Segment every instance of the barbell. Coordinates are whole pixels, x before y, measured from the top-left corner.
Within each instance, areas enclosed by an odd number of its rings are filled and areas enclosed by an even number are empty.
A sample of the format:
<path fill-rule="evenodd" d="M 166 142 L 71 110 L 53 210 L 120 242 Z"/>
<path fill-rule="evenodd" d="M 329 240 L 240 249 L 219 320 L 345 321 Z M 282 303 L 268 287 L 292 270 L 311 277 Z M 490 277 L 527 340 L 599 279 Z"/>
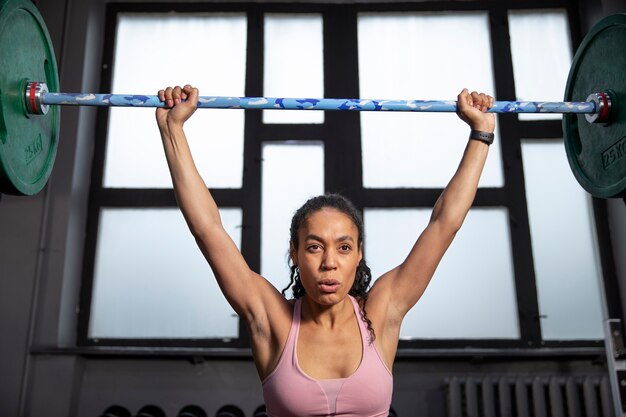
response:
<path fill-rule="evenodd" d="M 59 85 L 56 60 L 48 31 L 36 7 L 29 0 L 0 0 L 0 138 L 0 193 L 30 195 L 38 193 L 45 185 L 51 173 L 57 149 L 61 105 L 85 106 L 164 107 L 163 103 L 155 95 L 72 93 L 57 92 Z M 496 101 L 490 112 L 505 114 L 512 113 L 562 113 L 564 141 L 569 164 L 580 185 L 593 196 L 605 198 L 626 196 L 626 107 L 622 104 L 626 91 L 626 14 L 616 14 L 601 20 L 588 33 L 575 54 L 566 85 L 564 102 L 518 101 Z M 201 96 L 198 108 L 219 109 L 255 109 L 288 110 L 446 112 L 456 112 L 455 101 L 309 98 L 230 97 Z M 15 51 L 15 45 L 28 45 L 28 50 Z"/>

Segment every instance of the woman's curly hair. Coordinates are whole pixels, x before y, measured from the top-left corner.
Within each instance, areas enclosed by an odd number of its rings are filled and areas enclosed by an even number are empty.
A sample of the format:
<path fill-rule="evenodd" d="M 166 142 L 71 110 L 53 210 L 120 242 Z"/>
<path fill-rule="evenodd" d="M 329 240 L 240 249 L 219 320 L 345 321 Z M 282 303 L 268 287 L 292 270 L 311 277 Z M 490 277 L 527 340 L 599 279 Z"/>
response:
<path fill-rule="evenodd" d="M 324 208 L 330 208 L 335 209 L 345 214 L 352 220 L 358 231 L 358 248 L 362 247 L 364 236 L 364 227 L 362 218 L 359 212 L 353 204 L 346 198 L 341 195 L 330 193 L 311 198 L 301 207 L 296 211 L 292 219 L 290 229 L 290 241 L 296 251 L 298 248 L 298 231 L 301 226 L 308 218 L 312 214 Z M 362 319 L 367 325 L 371 342 L 375 341 L 375 334 L 370 321 L 367 316 L 366 305 L 369 293 L 369 287 L 371 280 L 371 272 L 364 259 L 361 260 L 357 266 L 355 280 L 349 292 L 350 295 L 356 298 L 361 308 L 362 314 Z M 289 288 L 293 286 L 292 291 L 294 299 L 300 298 L 305 295 L 305 290 L 300 280 L 298 265 L 290 265 L 290 283 L 281 292 L 285 296 Z"/>

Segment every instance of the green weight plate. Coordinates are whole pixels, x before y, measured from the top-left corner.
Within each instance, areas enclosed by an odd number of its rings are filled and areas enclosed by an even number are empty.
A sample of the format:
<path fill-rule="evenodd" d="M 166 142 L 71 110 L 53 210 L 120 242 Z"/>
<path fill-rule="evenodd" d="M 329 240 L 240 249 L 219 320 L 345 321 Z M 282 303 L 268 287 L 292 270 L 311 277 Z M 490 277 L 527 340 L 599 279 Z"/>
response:
<path fill-rule="evenodd" d="M 8 194 L 31 195 L 38 193 L 45 185 L 51 173 L 58 144 L 58 132 L 60 124 L 60 111 L 58 106 L 52 106 L 46 115 L 27 115 L 23 101 L 25 80 L 46 82 L 50 91 L 58 91 L 58 78 L 56 61 L 49 34 L 42 18 L 35 6 L 29 0 L 0 0 L 0 192 Z"/>
<path fill-rule="evenodd" d="M 565 145 L 569 163 L 576 178 L 583 188 L 596 197 L 607 198 L 626 196 L 626 106 L 624 100 L 626 96 L 626 14 L 618 14 L 607 17 L 596 24 L 584 39 L 574 57 L 565 92 L 565 101 L 585 101 L 590 94 L 605 91 L 611 91 L 612 107 L 609 123 L 589 123 L 583 115 L 564 115 L 563 122 Z"/>

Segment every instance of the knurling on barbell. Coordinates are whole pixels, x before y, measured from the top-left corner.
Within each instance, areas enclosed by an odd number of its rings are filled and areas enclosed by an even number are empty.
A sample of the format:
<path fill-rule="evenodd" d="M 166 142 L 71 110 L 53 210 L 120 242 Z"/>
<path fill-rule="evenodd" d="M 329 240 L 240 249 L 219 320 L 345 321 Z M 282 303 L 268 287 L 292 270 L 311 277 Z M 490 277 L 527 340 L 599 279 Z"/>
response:
<path fill-rule="evenodd" d="M 56 153 L 60 120 L 59 105 L 145 107 L 164 107 L 158 96 L 131 94 L 59 93 L 56 61 L 47 28 L 35 6 L 29 0 L 0 0 L 0 60 L 3 64 L 0 74 L 0 193 L 34 195 L 44 187 L 50 175 Z M 540 102 L 496 101 L 489 111 L 496 113 L 563 113 L 564 140 L 569 162 L 575 177 L 585 190 L 599 198 L 626 196 L 626 109 L 621 100 L 626 91 L 626 78 L 622 75 L 626 64 L 626 14 L 619 14 L 608 17 L 597 23 L 587 35 L 575 55 L 566 86 L 564 102 Z M 201 96 L 198 108 L 221 109 L 359 111 L 456 112 L 456 102 L 429 100 L 384 100 L 312 98 L 222 97 Z M 30 46 L 16 54 L 13 45 L 26 43 Z"/>

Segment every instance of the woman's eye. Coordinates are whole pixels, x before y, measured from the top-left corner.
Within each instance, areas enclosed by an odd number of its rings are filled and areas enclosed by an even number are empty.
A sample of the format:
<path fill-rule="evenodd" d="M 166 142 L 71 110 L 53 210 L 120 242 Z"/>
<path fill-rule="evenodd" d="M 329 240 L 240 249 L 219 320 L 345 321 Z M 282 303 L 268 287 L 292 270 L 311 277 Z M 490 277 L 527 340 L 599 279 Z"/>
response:
<path fill-rule="evenodd" d="M 308 246 L 308 249 L 312 251 L 315 251 L 320 249 L 321 248 L 320 245 L 316 244 L 312 244 Z"/>
<path fill-rule="evenodd" d="M 350 251 L 351 249 L 352 248 L 348 245 L 341 245 L 340 248 L 340 250 L 345 252 L 346 251 Z"/>

